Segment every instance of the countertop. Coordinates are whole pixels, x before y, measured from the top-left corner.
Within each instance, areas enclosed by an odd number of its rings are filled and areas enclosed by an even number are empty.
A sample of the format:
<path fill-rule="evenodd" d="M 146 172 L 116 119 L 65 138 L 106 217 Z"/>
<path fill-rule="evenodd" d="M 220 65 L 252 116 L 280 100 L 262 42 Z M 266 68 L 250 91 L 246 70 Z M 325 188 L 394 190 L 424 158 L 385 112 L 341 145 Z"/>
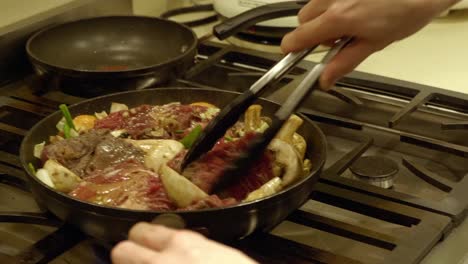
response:
<path fill-rule="evenodd" d="M 385 49 L 374 54 L 362 63 L 356 70 L 436 87 L 461 92 L 468 93 L 468 9 L 451 11 L 448 15 L 436 19 L 427 26 L 417 33 L 403 40 L 394 43 Z M 211 29 L 212 25 L 198 27 L 194 29 L 199 36 L 208 33 Z M 315 53 L 306 59 L 318 62 L 324 53 Z M 180 19 L 184 20 L 188 17 L 181 17 Z"/>
<path fill-rule="evenodd" d="M 447 16 L 436 19 L 426 27 L 417 33 L 408 38 L 398 42 L 394 43 L 383 50 L 374 54 L 359 66 L 356 70 L 394 78 L 423 84 L 460 92 L 468 93 L 468 10 L 459 10 L 453 11 Z M 315 55 L 310 58 L 316 62 L 321 56 Z"/>

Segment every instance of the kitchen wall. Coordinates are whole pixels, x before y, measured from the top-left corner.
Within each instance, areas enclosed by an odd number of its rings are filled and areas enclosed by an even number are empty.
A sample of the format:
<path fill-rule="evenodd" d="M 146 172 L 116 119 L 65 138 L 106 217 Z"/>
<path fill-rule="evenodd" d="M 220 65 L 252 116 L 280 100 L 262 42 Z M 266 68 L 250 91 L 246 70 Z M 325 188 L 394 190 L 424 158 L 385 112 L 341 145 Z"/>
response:
<path fill-rule="evenodd" d="M 51 9 L 76 1 L 77 0 L 12 0 L 0 0 L 0 28 L 12 24 L 21 20 Z"/>
<path fill-rule="evenodd" d="M 12 24 L 27 18 L 55 8 L 60 8 L 60 7 L 74 2 L 82 4 L 85 1 L 93 1 L 91 0 L 0 0 L 0 28 L 5 27 Z M 166 10 L 195 3 L 199 3 L 199 4 L 211 2 L 210 0 L 133 0 L 133 5 L 135 14 L 153 16 L 157 16 Z M 105 1 L 112 2 L 112 0 L 100 0 Z"/>
<path fill-rule="evenodd" d="M 133 0 L 134 13 L 139 15 L 156 16 L 160 15 L 160 14 L 169 9 L 191 4 L 192 0 Z M 202 2 L 200 1 L 194 1 L 197 2 Z"/>

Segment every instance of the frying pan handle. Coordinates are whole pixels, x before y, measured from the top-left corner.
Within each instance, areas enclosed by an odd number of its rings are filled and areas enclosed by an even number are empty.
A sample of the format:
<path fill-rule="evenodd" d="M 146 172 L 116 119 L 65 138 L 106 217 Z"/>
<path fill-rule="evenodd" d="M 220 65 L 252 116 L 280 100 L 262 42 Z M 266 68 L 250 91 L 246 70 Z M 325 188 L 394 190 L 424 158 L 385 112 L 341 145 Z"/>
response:
<path fill-rule="evenodd" d="M 169 10 L 160 15 L 160 17 L 167 19 L 168 19 L 174 16 L 199 12 L 213 11 L 214 9 L 212 4 L 205 4 L 203 5 L 197 5 L 189 7 L 176 8 L 176 9 Z M 210 15 L 208 16 L 203 18 L 185 22 L 181 23 L 189 27 L 194 27 L 214 22 L 218 20 L 217 16 L 215 15 Z"/>
<path fill-rule="evenodd" d="M 150 77 L 152 78 L 145 79 L 141 81 L 137 82 L 134 88 L 136 90 L 141 90 L 149 88 L 153 86 L 159 82 L 158 78 L 154 77 Z"/>
<path fill-rule="evenodd" d="M 40 72 L 42 73 L 37 73 L 32 76 L 28 81 L 28 83 L 32 88 L 33 94 L 39 96 L 44 94 L 50 90 L 52 85 L 56 85 L 59 81 L 59 77 L 53 75 L 47 72 Z"/>
<path fill-rule="evenodd" d="M 151 222 L 153 224 L 163 225 L 164 226 L 175 229 L 182 229 L 186 228 L 187 225 L 184 219 L 180 216 L 176 214 L 161 214 L 154 218 Z"/>
<path fill-rule="evenodd" d="M 292 16 L 296 15 L 299 11 L 308 1 L 302 0 L 304 1 L 293 1 L 283 2 L 272 4 L 263 5 L 242 13 L 226 20 L 220 24 L 216 25 L 213 29 L 213 33 L 218 39 L 222 40 L 234 34 L 259 22 L 271 19 L 288 16 Z"/>
<path fill-rule="evenodd" d="M 187 225 L 186 221 L 180 216 L 176 214 L 161 214 L 154 218 L 151 222 L 153 224 L 163 225 L 164 226 L 175 229 L 184 229 L 188 228 Z M 190 227 L 189 229 L 196 232 L 200 233 L 205 236 L 209 236 L 210 235 L 209 230 L 205 227 Z"/>

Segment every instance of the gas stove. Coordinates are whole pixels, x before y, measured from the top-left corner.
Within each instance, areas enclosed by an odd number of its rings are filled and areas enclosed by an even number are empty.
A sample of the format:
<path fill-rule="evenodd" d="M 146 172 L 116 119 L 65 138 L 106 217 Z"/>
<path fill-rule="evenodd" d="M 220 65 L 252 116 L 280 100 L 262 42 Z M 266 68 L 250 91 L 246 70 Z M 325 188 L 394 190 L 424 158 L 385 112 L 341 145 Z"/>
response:
<path fill-rule="evenodd" d="M 339 81 L 331 92 L 316 91 L 303 105 L 300 111 L 319 125 L 327 137 L 328 153 L 325 168 L 308 201 L 269 233 L 256 234 L 231 244 L 263 263 L 419 263 L 431 249 L 465 219 L 468 202 L 468 185 L 467 172 L 468 140 L 465 135 L 468 127 L 468 95 L 362 73 L 354 72 Z M 58 88 L 45 90 L 37 89 L 32 74 L 0 87 L 0 238 L 0 263 L 108 263 L 109 248 L 84 235 L 72 227 L 62 223 L 52 215 L 37 206 L 28 190 L 28 185 L 18 157 L 19 144 L 29 128 L 42 118 L 55 110 L 60 103 L 72 104 L 84 99 L 64 93 Z M 194 87 L 235 91 L 243 91 L 278 60 L 281 56 L 210 42 L 200 44 L 196 64 L 180 78 L 166 85 L 173 87 Z M 281 103 L 314 64 L 304 60 L 265 95 L 268 99 Z"/>

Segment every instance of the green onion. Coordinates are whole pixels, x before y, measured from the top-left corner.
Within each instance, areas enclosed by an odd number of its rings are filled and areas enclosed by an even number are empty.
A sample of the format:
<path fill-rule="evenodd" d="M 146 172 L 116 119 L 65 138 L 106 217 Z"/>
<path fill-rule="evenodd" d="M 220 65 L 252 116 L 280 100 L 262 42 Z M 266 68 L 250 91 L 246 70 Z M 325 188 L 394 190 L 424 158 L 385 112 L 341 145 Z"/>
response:
<path fill-rule="evenodd" d="M 64 104 L 59 105 L 59 107 L 62 112 L 63 116 L 64 116 L 67 124 L 68 124 L 69 128 L 71 128 L 75 129 L 75 127 L 73 121 L 73 120 L 67 106 Z"/>
<path fill-rule="evenodd" d="M 36 171 L 33 164 L 32 163 L 28 163 L 28 167 L 31 173 L 34 175 L 36 174 Z"/>
<path fill-rule="evenodd" d="M 196 127 L 180 141 L 184 146 L 187 149 L 191 148 L 191 147 L 196 140 L 200 135 L 202 133 L 202 129 L 201 125 L 197 125 Z"/>
<path fill-rule="evenodd" d="M 176 134 L 180 134 L 184 133 L 184 130 L 176 130 L 175 132 Z"/>
<path fill-rule="evenodd" d="M 225 138 L 224 139 L 229 142 L 233 141 L 233 138 L 229 136 L 225 136 Z"/>
<path fill-rule="evenodd" d="M 69 139 L 71 136 L 71 129 L 69 125 L 67 124 L 69 123 L 65 123 L 63 129 L 65 139 Z"/>

